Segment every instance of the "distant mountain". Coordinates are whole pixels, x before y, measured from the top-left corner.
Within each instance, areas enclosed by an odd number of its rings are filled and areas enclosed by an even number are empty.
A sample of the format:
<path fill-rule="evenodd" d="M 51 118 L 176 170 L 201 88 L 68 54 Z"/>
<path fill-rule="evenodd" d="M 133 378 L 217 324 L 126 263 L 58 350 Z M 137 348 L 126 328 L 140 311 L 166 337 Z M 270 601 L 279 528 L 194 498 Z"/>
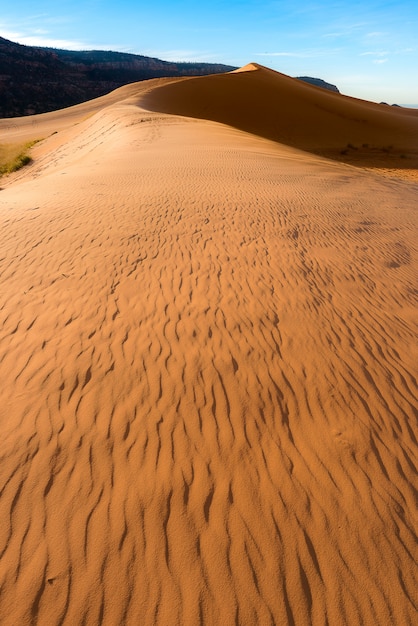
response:
<path fill-rule="evenodd" d="M 334 85 L 327 82 L 321 79 L 308 77 L 302 76 L 304 77 L 297 77 L 299 81 L 300 80 L 319 87 L 338 93 L 340 93 L 338 88 Z"/>
<path fill-rule="evenodd" d="M 105 94 L 125 84 L 152 78 L 171 76 L 193 76 L 226 72 L 237 68 L 228 65 L 204 63 L 174 63 L 139 55 L 108 51 L 84 51 L 78 52 L 56 49 L 20 45 L 0 37 L 0 117 L 13 117 L 45 112 L 70 106 Z"/>

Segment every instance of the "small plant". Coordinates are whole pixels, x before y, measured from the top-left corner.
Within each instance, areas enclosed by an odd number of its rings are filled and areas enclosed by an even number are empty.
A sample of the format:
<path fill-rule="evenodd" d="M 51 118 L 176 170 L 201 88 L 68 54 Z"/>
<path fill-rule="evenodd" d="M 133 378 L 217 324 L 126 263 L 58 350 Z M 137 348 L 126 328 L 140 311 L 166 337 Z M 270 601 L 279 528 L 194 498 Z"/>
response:
<path fill-rule="evenodd" d="M 20 169 L 31 162 L 32 160 L 30 156 L 26 154 L 19 154 L 15 159 L 7 164 L 4 168 L 4 173 L 9 174 L 19 170 Z"/>
<path fill-rule="evenodd" d="M 13 173 L 32 162 L 32 159 L 27 152 L 34 145 L 40 141 L 39 139 L 24 144 L 14 145 L 0 146 L 0 175 Z"/>

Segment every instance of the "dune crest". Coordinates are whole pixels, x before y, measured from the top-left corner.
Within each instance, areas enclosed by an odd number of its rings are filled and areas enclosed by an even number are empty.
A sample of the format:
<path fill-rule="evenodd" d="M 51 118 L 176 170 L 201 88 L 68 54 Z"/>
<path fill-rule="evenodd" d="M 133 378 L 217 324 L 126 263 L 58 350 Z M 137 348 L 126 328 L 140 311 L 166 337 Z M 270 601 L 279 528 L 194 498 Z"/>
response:
<path fill-rule="evenodd" d="M 0 624 L 7 626 L 21 624 L 131 626 L 219 624 L 342 625 L 362 624 L 412 626 L 416 618 L 416 464 L 417 262 L 416 184 L 387 179 L 286 146 L 236 128 L 251 112 L 254 85 L 244 81 L 265 71 L 243 72 L 235 126 L 145 110 L 137 102 L 175 108 L 198 89 L 195 114 L 212 89 L 212 79 L 188 79 L 143 95 L 153 85 L 131 86 L 85 120 L 71 109 L 54 117 L 61 129 L 34 149 L 35 163 L 6 181 L 0 193 L 0 425 Z M 22 119 L 6 132 L 13 138 L 29 132 Z"/>
<path fill-rule="evenodd" d="M 244 66 L 231 71 L 231 72 L 228 73 L 239 73 L 244 72 L 255 71 L 263 67 L 256 63 L 252 62 Z"/>

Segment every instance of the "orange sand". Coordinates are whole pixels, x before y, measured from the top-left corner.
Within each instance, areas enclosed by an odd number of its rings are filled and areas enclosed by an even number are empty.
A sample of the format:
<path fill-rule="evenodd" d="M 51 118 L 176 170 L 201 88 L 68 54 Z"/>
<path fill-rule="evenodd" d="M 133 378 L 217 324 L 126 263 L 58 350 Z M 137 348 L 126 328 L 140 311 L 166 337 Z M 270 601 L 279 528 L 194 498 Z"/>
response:
<path fill-rule="evenodd" d="M 0 181 L 0 376 L 0 624 L 5 625 L 289 625 L 415 625 L 417 596 L 416 491 L 417 235 L 418 183 L 399 180 L 311 154 L 336 149 L 346 132 L 361 142 L 360 125 L 372 143 L 390 138 L 396 149 L 410 149 L 418 127 L 418 116 L 326 93 L 255 65 L 223 76 L 129 85 L 97 101 L 34 119 L 0 120 L 1 142 L 51 135 L 33 149 L 34 164 Z M 299 102 L 304 131 L 294 128 L 291 116 Z M 269 131 L 274 98 L 278 98 L 276 130 Z M 278 138 L 284 127 L 292 138 Z"/>

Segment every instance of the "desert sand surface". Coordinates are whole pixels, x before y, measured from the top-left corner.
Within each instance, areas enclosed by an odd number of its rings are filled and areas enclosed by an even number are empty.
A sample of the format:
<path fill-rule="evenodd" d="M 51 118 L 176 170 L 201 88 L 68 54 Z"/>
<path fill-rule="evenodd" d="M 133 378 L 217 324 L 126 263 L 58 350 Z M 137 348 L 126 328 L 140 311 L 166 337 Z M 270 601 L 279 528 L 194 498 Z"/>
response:
<path fill-rule="evenodd" d="M 32 120 L 0 121 L 1 141 L 23 140 L 36 130 L 46 138 L 33 149 L 33 164 L 0 181 L 0 623 L 6 626 L 147 625 L 413 626 L 417 616 L 417 383 L 417 235 L 418 181 L 381 177 L 379 173 L 319 155 L 351 140 L 412 151 L 418 116 L 326 93 L 251 64 L 239 72 L 218 77 L 131 85 L 100 100 Z M 267 93 L 278 96 L 277 128 L 288 128 L 288 140 L 269 127 Z M 296 129 L 290 117 L 298 101 L 305 131 Z M 352 121 L 352 105 L 365 122 Z M 313 123 L 319 113 L 323 127 Z"/>

